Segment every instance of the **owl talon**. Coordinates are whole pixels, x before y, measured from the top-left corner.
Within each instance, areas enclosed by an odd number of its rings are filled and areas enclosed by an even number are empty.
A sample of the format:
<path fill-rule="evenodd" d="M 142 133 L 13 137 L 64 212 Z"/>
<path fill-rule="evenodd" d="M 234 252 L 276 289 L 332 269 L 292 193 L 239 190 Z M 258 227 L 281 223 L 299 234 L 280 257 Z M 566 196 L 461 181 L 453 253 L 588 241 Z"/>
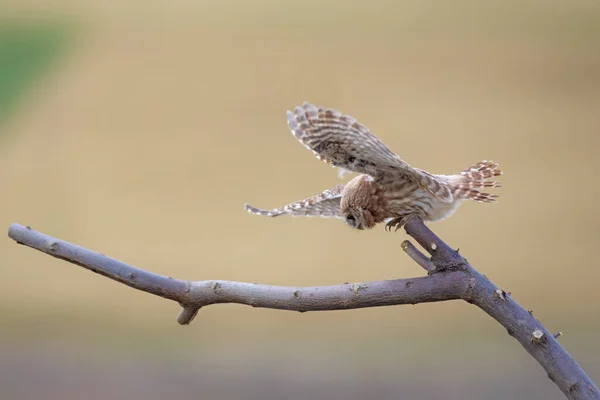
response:
<path fill-rule="evenodd" d="M 406 220 L 404 217 L 398 217 L 400 218 L 395 218 L 387 223 L 386 223 L 385 227 L 386 231 L 387 231 L 391 232 L 393 227 L 395 232 L 398 230 L 405 224 Z"/>
<path fill-rule="evenodd" d="M 394 232 L 396 232 L 404 226 L 408 221 L 411 217 L 411 215 L 407 216 L 395 218 L 388 222 L 385 226 L 386 230 L 390 232 L 391 232 L 393 227 L 394 229 L 395 227 Z"/>

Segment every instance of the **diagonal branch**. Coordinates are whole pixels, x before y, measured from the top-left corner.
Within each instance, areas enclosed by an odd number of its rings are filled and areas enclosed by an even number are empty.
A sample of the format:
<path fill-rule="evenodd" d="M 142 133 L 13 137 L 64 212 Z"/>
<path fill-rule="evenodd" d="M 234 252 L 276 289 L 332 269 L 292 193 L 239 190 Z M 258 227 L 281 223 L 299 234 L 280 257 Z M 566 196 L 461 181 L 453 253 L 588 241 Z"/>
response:
<path fill-rule="evenodd" d="M 462 271 L 471 278 L 463 300 L 475 305 L 493 318 L 505 328 L 546 371 L 550 380 L 554 382 L 568 399 L 600 399 L 600 390 L 578 364 L 560 344 L 554 336 L 529 312 L 511 298 L 510 294 L 497 287 L 486 277 L 474 269 L 463 257 L 440 239 L 417 218 L 412 218 L 407 223 L 405 227 L 406 232 L 418 241 L 431 255 L 431 260 L 437 271 Z"/>
<path fill-rule="evenodd" d="M 440 239 L 416 217 L 406 222 L 405 229 L 432 257 L 427 257 L 408 241 L 402 242 L 402 247 L 411 258 L 428 272 L 428 276 L 408 279 L 389 280 L 314 287 L 294 287 L 274 286 L 251 283 L 216 280 L 202 281 L 187 281 L 164 276 L 140 269 L 88 249 L 55 238 L 21 225 L 12 224 L 9 230 L 9 237 L 19 243 L 80 266 L 134 288 L 177 302 L 183 307 L 177 319 L 181 325 L 190 324 L 201 307 L 222 303 L 236 303 L 259 307 L 303 312 L 350 309 L 431 302 L 461 299 L 478 307 L 501 324 L 546 371 L 549 377 L 569 399 L 600 399 L 599 389 L 546 328 L 506 293 L 473 268 L 463 257 Z"/>

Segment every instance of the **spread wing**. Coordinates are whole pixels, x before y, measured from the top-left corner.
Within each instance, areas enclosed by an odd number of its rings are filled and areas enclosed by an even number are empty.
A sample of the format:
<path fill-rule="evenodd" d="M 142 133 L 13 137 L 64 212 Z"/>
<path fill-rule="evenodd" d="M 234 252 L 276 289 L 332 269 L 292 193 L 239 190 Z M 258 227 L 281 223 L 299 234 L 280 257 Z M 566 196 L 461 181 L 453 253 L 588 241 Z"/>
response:
<path fill-rule="evenodd" d="M 449 202 L 453 200 L 452 194 L 447 184 L 425 171 L 411 167 L 392 151 L 366 127 L 351 117 L 333 109 L 321 108 L 305 102 L 302 107 L 296 107 L 293 112 L 287 111 L 288 126 L 294 135 L 301 143 L 315 154 L 317 158 L 333 166 L 356 172 L 370 175 L 377 181 L 391 181 L 399 179 L 408 179 L 416 183 L 421 187 L 445 202 Z"/>
<path fill-rule="evenodd" d="M 245 208 L 248 212 L 253 214 L 271 217 L 275 217 L 288 214 L 294 216 L 314 216 L 326 218 L 344 218 L 340 206 L 340 201 L 344 184 L 339 184 L 332 188 L 324 191 L 317 195 L 287 205 L 280 208 L 270 210 L 257 208 L 246 203 Z"/>

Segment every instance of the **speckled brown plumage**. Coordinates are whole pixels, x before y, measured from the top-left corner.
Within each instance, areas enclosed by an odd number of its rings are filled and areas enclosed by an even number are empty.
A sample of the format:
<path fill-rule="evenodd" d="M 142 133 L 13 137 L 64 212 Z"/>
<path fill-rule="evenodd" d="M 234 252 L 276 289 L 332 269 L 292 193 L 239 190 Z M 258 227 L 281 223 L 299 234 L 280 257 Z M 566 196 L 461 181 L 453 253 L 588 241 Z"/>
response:
<path fill-rule="evenodd" d="M 331 109 L 317 107 L 305 102 L 303 106 L 287 112 L 288 125 L 295 137 L 319 159 L 335 167 L 360 174 L 344 185 L 338 185 L 319 194 L 277 209 L 268 210 L 246 205 L 246 210 L 254 214 L 273 217 L 288 214 L 295 216 L 314 216 L 340 218 L 353 228 L 369 229 L 382 222 L 387 221 L 386 226 L 399 228 L 409 215 L 416 215 L 426 221 L 435 221 L 450 217 L 463 200 L 468 199 L 480 202 L 494 202 L 498 196 L 478 191 L 482 188 L 501 187 L 500 182 L 487 180 L 502 173 L 497 164 L 490 161 L 482 161 L 455 175 L 435 175 L 423 170 L 412 167 L 395 154 L 368 129 L 353 118 Z"/>

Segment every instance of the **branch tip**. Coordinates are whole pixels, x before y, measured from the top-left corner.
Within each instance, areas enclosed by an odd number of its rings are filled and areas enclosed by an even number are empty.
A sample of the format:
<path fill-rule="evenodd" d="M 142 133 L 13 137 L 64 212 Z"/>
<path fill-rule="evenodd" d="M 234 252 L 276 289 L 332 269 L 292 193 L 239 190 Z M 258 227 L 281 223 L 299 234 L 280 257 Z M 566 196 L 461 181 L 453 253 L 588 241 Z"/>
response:
<path fill-rule="evenodd" d="M 188 307 L 184 306 L 180 312 L 177 318 L 177 322 L 181 325 L 189 325 L 193 320 L 196 316 L 198 314 L 199 308 L 195 307 Z"/>
<path fill-rule="evenodd" d="M 436 267 L 431 260 L 420 251 L 410 242 L 410 241 L 406 240 L 402 242 L 402 249 L 420 266 L 430 273 L 436 272 Z"/>
<path fill-rule="evenodd" d="M 401 244 L 401 248 L 406 252 L 410 243 L 408 240 L 404 240 Z"/>

